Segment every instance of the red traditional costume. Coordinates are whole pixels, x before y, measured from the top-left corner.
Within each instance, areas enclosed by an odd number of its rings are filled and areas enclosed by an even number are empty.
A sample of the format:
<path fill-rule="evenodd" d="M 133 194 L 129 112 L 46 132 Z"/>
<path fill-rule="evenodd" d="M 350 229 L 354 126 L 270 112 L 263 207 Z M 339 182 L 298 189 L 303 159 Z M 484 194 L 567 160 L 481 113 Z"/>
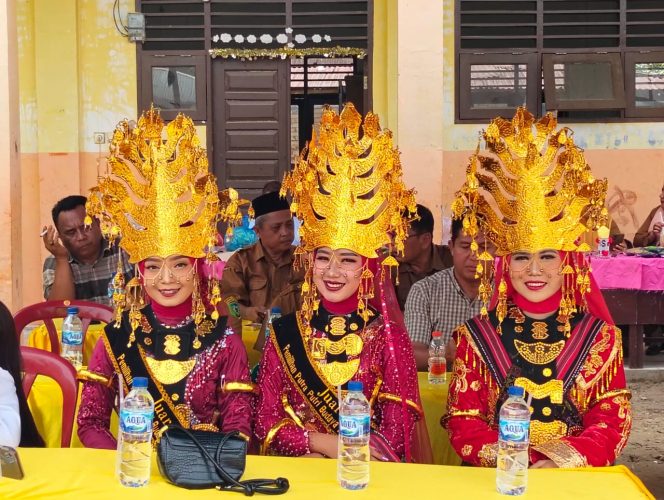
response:
<path fill-rule="evenodd" d="M 400 217 L 404 210 L 415 211 L 414 194 L 403 187 L 398 152 L 393 148 L 389 131 L 381 131 L 376 116 L 369 114 L 364 121 L 364 136 L 358 137 L 362 117 L 348 104 L 340 115 L 327 108 L 323 114 L 319 137 L 314 136 L 308 150 L 304 151 L 294 170 L 284 181 L 284 188 L 293 194 L 293 210 L 302 221 L 300 254 L 307 273 L 303 287 L 304 302 L 302 310 L 275 321 L 261 362 L 255 432 L 265 452 L 297 456 L 310 453 L 308 432 L 337 434 L 339 398 L 350 380 L 362 380 L 364 393 L 372 407 L 371 447 L 380 450 L 386 459 L 399 460 L 417 455 L 413 441 L 415 424 L 422 416 L 415 363 L 410 342 L 402 323 L 395 294 L 385 267 L 397 263 L 391 256 L 380 267 L 376 250 L 389 242 L 389 233 L 394 233 L 396 246 L 402 250 L 408 222 Z M 317 248 L 350 249 L 363 257 L 362 278 L 357 294 L 340 304 L 318 299 L 312 277 L 311 259 Z"/>
<path fill-rule="evenodd" d="M 204 256 L 208 262 L 215 259 L 204 251 L 214 243 L 217 221 L 238 222 L 237 193 L 231 190 L 219 197 L 215 177 L 209 174 L 205 150 L 199 147 L 193 122 L 181 114 L 166 127 L 167 141 L 162 139 L 163 123 L 157 111 L 151 109 L 142 116 L 134 130 L 125 120 L 118 125 L 111 145 L 110 172 L 91 193 L 87 207 L 89 215 L 100 218 L 102 230 L 110 237 L 122 237 L 120 244 L 129 253 L 131 262 L 137 264 L 137 275 L 125 287 L 120 272 L 114 281 L 114 300 L 117 310 L 116 322 L 108 325 L 94 349 L 88 369 L 82 373 L 85 382 L 78 416 L 79 436 L 85 447 L 115 448 L 116 443 L 109 429 L 111 412 L 116 404 L 120 385 L 126 395 L 136 376 L 149 378 L 148 389 L 155 401 L 153 442 L 158 440 L 160 428 L 169 424 L 212 430 L 238 431 L 248 438 L 251 434 L 252 387 L 249 376 L 247 355 L 240 337 L 226 327 L 226 317 L 220 318 L 215 306 L 222 300 L 215 276 L 203 276 Z M 166 307 L 156 302 L 147 304 L 141 287 L 153 285 L 166 274 L 175 282 L 194 281 L 193 294 L 178 306 Z M 145 283 L 145 260 L 153 256 L 165 259 L 170 256 L 188 256 L 193 268 L 183 276 L 174 276 L 174 270 L 162 268 L 151 283 Z"/>
<path fill-rule="evenodd" d="M 587 228 L 603 223 L 606 183 L 593 178 L 580 150 L 574 145 L 567 129 L 555 131 L 556 121 L 550 114 L 536 123 L 527 111 L 520 108 L 512 121 L 495 119 L 484 134 L 488 149 L 499 158 L 474 155 L 468 169 L 467 179 L 454 204 L 455 216 L 464 218 L 464 226 L 471 235 L 482 229 L 496 244 L 498 256 L 491 310 L 467 322 L 454 332 L 457 348 L 448 400 L 448 414 L 442 418 L 453 446 L 463 460 L 474 465 L 496 466 L 498 413 L 510 385 L 522 386 L 532 398 L 530 463 L 549 458 L 559 467 L 605 466 L 613 463 L 626 444 L 631 426 L 630 392 L 626 389 L 622 353 L 621 332 L 614 324 L 581 252 L 587 249 L 577 245 L 578 238 Z M 561 273 L 563 277 L 563 288 L 544 302 L 531 303 L 513 289 L 509 276 L 510 254 L 517 251 L 533 253 L 545 249 L 559 249 L 562 259 Z M 527 315 L 552 311 L 557 311 L 544 319 L 536 320 Z M 478 163 L 495 178 L 476 171 Z M 498 184 L 513 198 L 509 199 L 499 191 Z M 487 260 L 477 272 L 486 273 Z M 493 211 L 497 205 L 502 211 L 502 217 Z M 487 193 L 494 199 L 489 203 L 484 197 Z M 532 133 L 533 123 L 538 131 L 535 137 Z M 489 287 L 486 278 L 481 286 Z"/>

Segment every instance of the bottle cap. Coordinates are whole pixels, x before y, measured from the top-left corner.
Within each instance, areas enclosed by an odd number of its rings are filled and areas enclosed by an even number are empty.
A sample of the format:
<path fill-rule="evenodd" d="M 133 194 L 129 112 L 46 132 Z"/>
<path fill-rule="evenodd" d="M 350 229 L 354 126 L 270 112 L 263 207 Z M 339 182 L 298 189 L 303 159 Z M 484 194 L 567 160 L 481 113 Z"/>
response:
<path fill-rule="evenodd" d="M 363 389 L 363 383 L 360 381 L 349 381 L 348 384 L 348 391 L 357 392 L 361 392 Z"/>
<path fill-rule="evenodd" d="M 280 314 L 282 313 L 281 308 L 277 307 L 273 307 L 271 310 L 271 314 Z"/>
<path fill-rule="evenodd" d="M 78 307 L 72 306 L 68 307 L 67 308 L 67 314 L 70 315 L 78 314 L 79 310 Z"/>
<path fill-rule="evenodd" d="M 442 332 L 438 331 L 434 331 L 433 333 L 432 331 L 432 338 L 435 338 L 442 337 Z"/>
<path fill-rule="evenodd" d="M 524 395 L 524 390 L 522 387 L 516 386 L 510 386 L 508 389 L 508 395 L 510 396 L 514 396 L 523 397 Z"/>
<path fill-rule="evenodd" d="M 147 377 L 135 377 L 133 380 L 132 388 L 147 388 L 148 384 L 148 380 Z"/>

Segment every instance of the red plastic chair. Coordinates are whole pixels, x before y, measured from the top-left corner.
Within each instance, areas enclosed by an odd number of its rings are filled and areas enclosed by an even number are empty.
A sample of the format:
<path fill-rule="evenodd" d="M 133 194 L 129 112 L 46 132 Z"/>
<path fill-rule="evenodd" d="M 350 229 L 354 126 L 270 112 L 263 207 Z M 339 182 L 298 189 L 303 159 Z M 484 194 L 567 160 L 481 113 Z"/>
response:
<path fill-rule="evenodd" d="M 67 307 L 73 306 L 79 308 L 79 316 L 82 320 L 83 332 L 83 342 L 91 321 L 95 320 L 103 322 L 107 324 L 114 320 L 114 314 L 113 309 L 107 306 L 93 302 L 74 300 L 53 300 L 27 306 L 18 311 L 14 316 L 14 321 L 19 339 L 24 328 L 32 322 L 41 321 L 45 324 L 49 337 L 52 352 L 56 354 L 60 354 L 60 344 L 57 331 L 53 319 L 56 318 L 65 318 L 67 315 Z"/>
<path fill-rule="evenodd" d="M 61 447 L 66 448 L 70 447 L 76 410 L 78 388 L 75 369 L 69 362 L 57 355 L 40 349 L 22 346 L 21 351 L 24 373 L 22 384 L 24 393 L 27 398 L 38 375 L 46 376 L 55 380 L 62 390 L 63 401 Z"/>

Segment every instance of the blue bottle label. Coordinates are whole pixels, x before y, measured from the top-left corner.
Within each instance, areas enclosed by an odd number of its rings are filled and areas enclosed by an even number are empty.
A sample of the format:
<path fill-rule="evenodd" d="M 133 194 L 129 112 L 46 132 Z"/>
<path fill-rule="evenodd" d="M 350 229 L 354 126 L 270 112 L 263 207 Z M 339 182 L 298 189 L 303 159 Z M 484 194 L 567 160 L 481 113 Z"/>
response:
<path fill-rule="evenodd" d="M 151 411 L 145 411 L 127 410 L 123 409 L 120 413 L 120 427 L 122 432 L 137 433 L 145 433 L 150 432 L 152 428 L 153 412 Z"/>
<path fill-rule="evenodd" d="M 501 420 L 499 422 L 499 432 L 501 440 L 522 443 L 528 442 L 529 434 L 529 428 L 530 422 L 521 420 Z"/>
<path fill-rule="evenodd" d="M 62 342 L 67 345 L 78 345 L 82 344 L 83 339 L 83 335 L 81 331 L 76 331 L 62 330 Z"/>
<path fill-rule="evenodd" d="M 370 417 L 367 415 L 355 415 L 353 416 L 340 416 L 339 425 L 339 432 L 342 437 L 357 438 L 361 438 L 370 435 Z"/>

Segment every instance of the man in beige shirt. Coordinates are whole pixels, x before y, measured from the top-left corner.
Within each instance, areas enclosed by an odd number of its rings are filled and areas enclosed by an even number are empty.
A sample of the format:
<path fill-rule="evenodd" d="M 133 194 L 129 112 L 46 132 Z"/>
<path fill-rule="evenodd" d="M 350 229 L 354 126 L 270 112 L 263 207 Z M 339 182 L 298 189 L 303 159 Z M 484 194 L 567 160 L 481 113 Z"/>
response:
<path fill-rule="evenodd" d="M 255 230 L 259 238 L 258 242 L 247 248 L 239 250 L 230 258 L 224 268 L 221 286 L 223 297 L 229 308 L 230 316 L 229 324 L 237 333 L 241 332 L 241 320 L 245 319 L 261 324 L 270 308 L 279 306 L 282 314 L 296 312 L 300 305 L 301 286 L 304 276 L 303 270 L 293 270 L 294 252 L 295 248 L 292 244 L 294 233 L 294 224 L 287 200 L 280 198 L 276 191 L 256 197 L 252 203 L 255 214 Z"/>

